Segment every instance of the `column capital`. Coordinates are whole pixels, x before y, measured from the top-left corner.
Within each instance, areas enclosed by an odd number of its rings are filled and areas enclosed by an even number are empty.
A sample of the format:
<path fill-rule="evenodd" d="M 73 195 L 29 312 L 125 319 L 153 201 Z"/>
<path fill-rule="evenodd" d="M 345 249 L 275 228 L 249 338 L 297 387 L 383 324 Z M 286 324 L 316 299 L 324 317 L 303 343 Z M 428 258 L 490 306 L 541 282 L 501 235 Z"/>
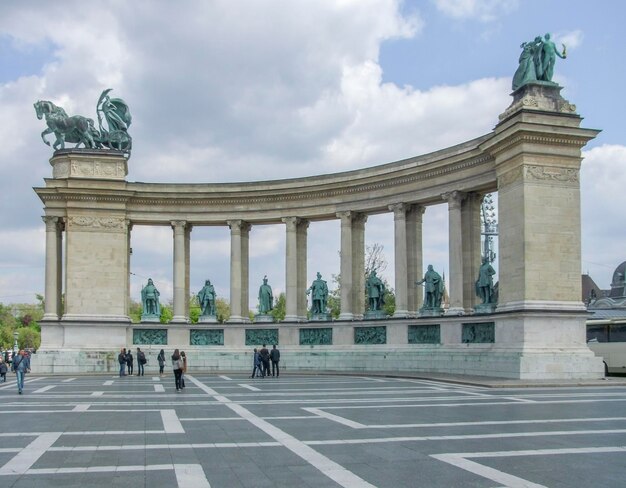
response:
<path fill-rule="evenodd" d="M 354 215 L 354 212 L 350 211 L 341 211 L 336 213 L 336 216 L 343 221 L 351 221 Z"/>
<path fill-rule="evenodd" d="M 456 209 L 460 208 L 462 201 L 466 198 L 467 194 L 460 191 L 454 190 L 455 191 L 447 192 L 442 194 L 442 199 L 447 201 L 450 209 Z"/>
<path fill-rule="evenodd" d="M 231 230 L 231 232 L 235 233 L 240 232 L 238 233 L 249 231 L 251 227 L 251 225 L 247 222 L 243 220 L 237 219 L 239 220 L 230 220 L 226 221 L 227 224 Z"/>
<path fill-rule="evenodd" d="M 404 203 L 394 203 L 396 204 L 392 204 L 388 205 L 388 209 L 394 213 L 394 219 L 402 219 L 406 217 L 406 213 L 410 210 L 410 206 Z"/>
<path fill-rule="evenodd" d="M 187 224 L 188 223 L 184 220 L 173 220 L 175 221 L 170 221 L 171 226 L 175 231 L 178 230 L 184 230 Z"/>
<path fill-rule="evenodd" d="M 282 220 L 281 221 L 286 224 L 287 230 L 294 230 L 295 232 L 296 227 L 300 224 L 301 220 L 299 217 L 284 217 L 280 219 Z"/>
<path fill-rule="evenodd" d="M 42 216 L 42 219 L 46 226 L 46 230 L 51 232 L 59 230 L 64 230 L 64 222 L 62 217 L 52 216 Z"/>

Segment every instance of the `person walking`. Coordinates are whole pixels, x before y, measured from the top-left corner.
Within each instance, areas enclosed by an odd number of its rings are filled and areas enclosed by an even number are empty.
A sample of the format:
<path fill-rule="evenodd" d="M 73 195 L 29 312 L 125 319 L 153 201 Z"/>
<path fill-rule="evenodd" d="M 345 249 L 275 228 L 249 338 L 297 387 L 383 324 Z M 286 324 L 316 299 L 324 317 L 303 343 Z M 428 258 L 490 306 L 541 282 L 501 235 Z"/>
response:
<path fill-rule="evenodd" d="M 120 367 L 119 375 L 120 377 L 125 376 L 126 356 L 126 349 L 122 348 L 119 355 L 118 356 L 118 360 Z"/>
<path fill-rule="evenodd" d="M 272 376 L 274 376 L 278 377 L 279 375 L 279 370 L 280 352 L 274 344 L 273 347 L 271 351 L 270 352 L 270 357 L 272 365 Z"/>
<path fill-rule="evenodd" d="M 164 375 L 165 358 L 165 354 L 163 349 L 161 349 L 157 357 L 157 359 L 159 366 L 159 375 L 162 376 Z"/>
<path fill-rule="evenodd" d="M 176 392 L 180 392 L 182 390 L 181 385 L 181 380 L 184 364 L 178 349 L 175 349 L 171 357 L 172 362 L 172 366 L 175 379 Z"/>
<path fill-rule="evenodd" d="M 133 375 L 134 365 L 134 358 L 131 351 L 130 347 L 127 351 L 126 357 L 127 373 L 130 377 L 131 376 Z"/>
<path fill-rule="evenodd" d="M 264 343 L 259 353 L 261 359 L 263 371 L 264 376 L 269 376 L 270 374 L 270 356 L 269 351 Z"/>
<path fill-rule="evenodd" d="M 144 367 L 147 362 L 147 360 L 143 351 L 142 352 L 138 346 L 137 350 L 137 354 L 138 370 L 137 376 L 144 376 Z"/>
<path fill-rule="evenodd" d="M 254 378 L 256 373 L 257 378 L 259 376 L 263 377 L 264 376 L 262 367 L 261 366 L 262 363 L 260 355 L 257 350 L 257 348 L 254 348 L 253 363 L 253 368 L 252 373 L 250 377 Z"/>
<path fill-rule="evenodd" d="M 29 358 L 25 353 L 23 349 L 20 349 L 17 355 L 13 358 L 12 365 L 12 369 L 16 374 L 18 390 L 18 394 L 22 394 L 24 382 L 24 377 L 26 373 L 30 372 L 30 362 Z"/>
<path fill-rule="evenodd" d="M 180 354 L 182 360 L 183 366 L 181 376 L 181 389 L 185 389 L 185 383 L 184 378 L 187 371 L 187 359 L 186 355 L 184 351 L 181 351 Z"/>
<path fill-rule="evenodd" d="M 0 374 L 1 382 L 6 382 L 6 374 L 8 370 L 8 368 L 6 362 L 3 358 L 0 358 Z"/>

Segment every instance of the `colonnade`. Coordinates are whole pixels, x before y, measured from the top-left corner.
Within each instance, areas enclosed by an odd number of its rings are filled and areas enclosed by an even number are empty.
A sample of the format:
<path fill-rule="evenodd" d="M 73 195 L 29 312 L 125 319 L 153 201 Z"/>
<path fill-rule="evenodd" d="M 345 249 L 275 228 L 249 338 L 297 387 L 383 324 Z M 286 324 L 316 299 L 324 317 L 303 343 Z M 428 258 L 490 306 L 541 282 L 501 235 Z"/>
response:
<path fill-rule="evenodd" d="M 480 222 L 479 211 L 482 195 L 475 192 L 468 193 L 453 191 L 440 195 L 449 207 L 449 268 L 448 281 L 449 307 L 447 314 L 462 315 L 471 311 L 475 302 L 474 283 L 480 262 Z M 394 230 L 395 292 L 396 306 L 394 318 L 407 318 L 417 316 L 423 300 L 423 289 L 415 284 L 420 279 L 424 267 L 422 223 L 427 206 L 417 203 L 395 203 L 387 206 L 393 214 Z M 368 214 L 360 211 L 342 211 L 335 214 L 340 223 L 340 241 L 341 305 L 339 320 L 362 320 L 364 315 L 363 291 L 365 286 L 365 231 Z M 286 234 L 285 285 L 287 322 L 302 322 L 307 320 L 307 239 L 310 220 L 295 216 L 281 218 Z M 244 220 L 227 220 L 230 231 L 230 323 L 244 323 L 249 321 L 249 235 L 252 224 Z M 173 232 L 173 323 L 189 323 L 190 273 L 190 244 L 193 221 L 173 220 L 169 222 Z M 58 320 L 61 314 L 62 278 L 62 241 L 66 228 L 62 217 L 43 216 L 46 226 L 46 243 L 45 320 Z M 133 224 L 125 220 L 128 255 L 126 267 L 130 269 L 130 237 Z M 128 282 L 125 287 L 127 296 L 131 288 Z"/>

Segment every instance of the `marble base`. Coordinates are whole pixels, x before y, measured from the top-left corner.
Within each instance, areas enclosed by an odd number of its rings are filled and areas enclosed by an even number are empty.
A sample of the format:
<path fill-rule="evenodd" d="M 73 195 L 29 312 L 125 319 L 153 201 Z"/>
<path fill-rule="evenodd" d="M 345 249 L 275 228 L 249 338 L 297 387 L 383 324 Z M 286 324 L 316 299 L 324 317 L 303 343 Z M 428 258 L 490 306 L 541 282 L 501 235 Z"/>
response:
<path fill-rule="evenodd" d="M 217 317 L 213 315 L 200 315 L 198 319 L 198 323 L 218 323 Z"/>
<path fill-rule="evenodd" d="M 262 314 L 258 314 L 254 316 L 254 323 L 274 323 L 275 321 L 274 317 L 271 315 Z"/>
<path fill-rule="evenodd" d="M 365 313 L 363 319 L 366 320 L 376 320 L 387 319 L 388 315 L 382 310 L 370 310 L 366 312 Z"/>
<path fill-rule="evenodd" d="M 312 314 L 310 320 L 310 321 L 315 322 L 322 322 L 331 321 L 332 317 L 330 313 L 319 313 L 317 314 Z"/>
<path fill-rule="evenodd" d="M 491 314 L 495 312 L 497 305 L 498 304 L 487 303 L 485 304 L 479 304 L 474 307 L 474 313 L 477 314 Z"/>
<path fill-rule="evenodd" d="M 154 315 L 142 315 L 141 318 L 141 322 L 144 323 L 149 323 L 160 322 L 160 316 Z"/>
<path fill-rule="evenodd" d="M 428 308 L 424 307 L 419 310 L 419 316 L 422 317 L 439 317 L 443 315 L 443 309 L 439 308 Z"/>

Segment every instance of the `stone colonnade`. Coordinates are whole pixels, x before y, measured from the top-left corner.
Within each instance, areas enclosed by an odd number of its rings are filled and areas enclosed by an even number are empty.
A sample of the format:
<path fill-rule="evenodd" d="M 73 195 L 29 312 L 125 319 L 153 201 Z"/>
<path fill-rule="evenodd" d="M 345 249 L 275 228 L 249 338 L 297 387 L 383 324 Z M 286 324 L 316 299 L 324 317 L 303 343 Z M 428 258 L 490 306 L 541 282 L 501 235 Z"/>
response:
<path fill-rule="evenodd" d="M 450 209 L 450 306 L 449 314 L 460 315 L 472 312 L 475 279 L 480 259 L 480 220 L 476 218 L 478 212 L 466 208 L 480 202 L 480 195 L 476 193 L 465 194 L 456 191 L 442 195 Z M 393 318 L 417 317 L 423 294 L 421 288 L 416 285 L 422 274 L 422 221 L 426 206 L 418 204 L 397 203 L 387 206 L 394 216 L 394 238 L 396 311 Z M 341 252 L 340 271 L 342 280 L 340 320 L 362 320 L 364 313 L 363 292 L 364 288 L 365 230 L 367 215 L 361 212 L 343 211 L 336 214 L 341 223 Z M 84 287 L 67 290 L 70 294 L 63 317 L 61 313 L 62 279 L 62 250 L 64 217 L 43 216 L 46 226 L 46 243 L 45 320 L 57 320 L 66 317 L 75 317 L 84 312 L 94 315 L 83 307 L 94 305 L 93 288 L 86 283 Z M 302 322 L 307 320 L 307 232 L 309 221 L 299 217 L 281 218 L 286 230 L 286 322 Z M 230 220 L 225 223 L 230 227 L 231 247 L 230 261 L 231 279 L 230 285 L 231 323 L 248 323 L 249 277 L 249 235 L 251 223 L 241 220 Z M 173 323 L 189 323 L 190 269 L 190 243 L 193 224 L 184 220 L 170 221 L 173 234 Z M 132 222 L 126 221 L 120 225 L 127 226 L 126 238 L 129 246 Z M 461 250 L 469 246 L 475 252 L 464 256 Z M 92 269 L 91 280 L 98 282 L 98 272 Z"/>
<path fill-rule="evenodd" d="M 252 225 L 284 223 L 286 235 L 286 315 L 293 326 L 306 318 L 307 230 L 310 222 L 338 219 L 340 223 L 341 312 L 336 332 L 341 335 L 336 344 L 350 344 L 345 334 L 347 320 L 356 328 L 363 318 L 364 238 L 367 216 L 392 211 L 394 223 L 396 315 L 388 322 L 418 327 L 421 319 L 413 319 L 420 306 L 422 291 L 415 289 L 425 263 L 422 251 L 422 219 L 429 206 L 447 202 L 449 230 L 448 318 L 442 318 L 442 338 L 430 353 L 443 355 L 440 362 L 448 373 L 462 371 L 469 357 L 480 362 L 471 371 L 506 371 L 507 377 L 595 377 L 603 368 L 585 344 L 585 308 L 580 299 L 580 150 L 598 131 L 579 127 L 582 119 L 554 84 L 538 83 L 523 86 L 513 93 L 513 103 L 502 113 L 494 130 L 484 136 L 429 154 L 350 172 L 274 181 L 218 184 L 163 184 L 126 182 L 128 160 L 121 152 L 72 149 L 55 152 L 50 161 L 54 172 L 36 192 L 45 206 L 46 244 L 45 315 L 42 324 L 42 349 L 110 347 L 125 345 L 129 323 L 128 311 L 130 258 L 130 234 L 133 225 L 167 225 L 173 228 L 174 313 L 171 345 L 184 340 L 176 324 L 188 321 L 190 237 L 193 226 L 228 225 L 231 233 L 230 283 L 231 327 L 223 330 L 224 345 L 231 344 L 237 324 L 248 321 L 249 285 L 249 233 Z M 498 191 L 499 213 L 499 297 L 497 311 L 480 319 L 493 332 L 491 344 L 460 344 L 461 324 L 448 327 L 443 323 L 471 311 L 476 302 L 474 284 L 480 262 L 480 228 L 479 205 L 482 194 Z M 296 349 L 307 342 L 294 337 L 289 341 Z M 391 337 L 386 347 L 404 343 Z M 61 290 L 65 293 L 64 311 L 61 317 Z M 402 368 L 392 361 L 390 368 Z M 444 337 L 449 331 L 456 339 Z"/>

